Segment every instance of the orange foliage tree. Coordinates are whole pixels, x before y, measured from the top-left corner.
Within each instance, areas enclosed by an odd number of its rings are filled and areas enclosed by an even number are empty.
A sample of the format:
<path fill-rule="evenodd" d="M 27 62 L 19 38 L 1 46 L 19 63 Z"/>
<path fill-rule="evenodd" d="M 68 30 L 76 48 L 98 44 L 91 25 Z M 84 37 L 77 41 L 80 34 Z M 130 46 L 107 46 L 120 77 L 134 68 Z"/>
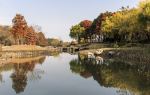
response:
<path fill-rule="evenodd" d="M 41 27 L 37 26 L 37 25 L 32 27 L 32 26 L 30 27 L 28 26 L 26 21 L 24 17 L 25 16 L 23 16 L 20 14 L 15 14 L 17 15 L 13 18 L 12 23 L 13 24 L 11 30 L 12 33 L 15 40 L 15 44 L 18 45 L 22 44 L 33 45 L 37 45 L 44 46 L 48 45 L 48 43 L 47 39 L 46 39 L 44 34 L 41 32 L 39 31 L 41 31 Z"/>
<path fill-rule="evenodd" d="M 37 37 L 36 33 L 35 32 L 35 31 L 32 26 L 28 28 L 28 31 L 26 35 L 26 44 L 31 45 L 36 45 Z"/>
<path fill-rule="evenodd" d="M 45 36 L 42 32 L 38 32 L 37 35 L 37 39 L 38 39 L 36 44 L 42 46 L 47 46 L 48 45 L 48 41 Z"/>
<path fill-rule="evenodd" d="M 20 14 L 15 14 L 17 15 L 13 18 L 12 23 L 13 24 L 12 27 L 12 33 L 15 39 L 15 44 L 19 45 L 20 44 L 25 44 L 25 38 L 28 28 L 27 22 L 26 21 L 24 17 L 25 16 L 23 16 Z"/>

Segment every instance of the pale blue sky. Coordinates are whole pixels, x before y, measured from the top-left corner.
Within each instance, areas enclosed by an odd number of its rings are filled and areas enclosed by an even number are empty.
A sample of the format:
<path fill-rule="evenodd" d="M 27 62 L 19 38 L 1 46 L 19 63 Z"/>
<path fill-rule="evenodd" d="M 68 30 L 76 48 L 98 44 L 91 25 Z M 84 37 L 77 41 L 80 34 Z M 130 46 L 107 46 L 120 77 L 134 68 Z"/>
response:
<path fill-rule="evenodd" d="M 139 0 L 0 0 L 0 24 L 3 25 L 11 25 L 11 21 L 13 17 L 14 17 L 16 13 L 20 13 L 20 14 L 24 15 L 29 25 L 39 25 L 41 26 L 43 31 L 47 38 L 48 37 L 55 37 L 59 38 L 63 40 L 70 40 L 69 34 L 69 30 L 71 26 L 78 23 L 82 20 L 83 20 L 87 19 L 92 20 L 98 16 L 101 12 L 110 11 L 115 11 L 119 9 L 123 6 L 127 6 L 134 7 L 138 5 Z"/>

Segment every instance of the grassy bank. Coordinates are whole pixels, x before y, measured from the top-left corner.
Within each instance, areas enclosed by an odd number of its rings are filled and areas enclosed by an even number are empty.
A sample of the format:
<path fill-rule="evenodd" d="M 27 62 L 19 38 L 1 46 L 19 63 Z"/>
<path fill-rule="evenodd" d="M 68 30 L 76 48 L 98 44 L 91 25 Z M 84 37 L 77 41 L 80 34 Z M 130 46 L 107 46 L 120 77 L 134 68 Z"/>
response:
<path fill-rule="evenodd" d="M 82 50 L 78 52 L 81 54 L 87 54 L 88 52 L 92 52 L 93 53 L 97 51 L 99 49 L 101 49 L 105 52 L 103 53 L 110 51 L 134 51 L 138 52 L 139 51 L 143 51 L 147 54 L 148 52 L 150 55 L 150 48 L 146 48 L 145 46 L 145 48 L 139 47 L 124 47 L 120 48 L 100 48 L 94 49 Z"/>
<path fill-rule="evenodd" d="M 108 58 L 111 56 L 109 55 L 111 51 L 112 53 L 113 51 L 113 55 L 110 57 L 113 57 L 113 59 L 117 59 L 125 61 L 128 61 L 132 63 L 150 63 L 150 57 L 149 59 L 150 53 L 150 46 L 149 44 L 145 45 L 142 46 L 141 44 L 139 45 L 128 47 L 129 45 L 124 46 L 116 48 L 112 47 L 102 48 L 100 48 L 104 46 L 101 44 L 102 45 L 98 44 L 100 45 L 94 45 L 96 46 L 92 45 L 97 48 L 91 48 L 87 50 L 83 50 L 79 52 L 80 57 L 85 58 L 83 57 L 87 57 L 88 53 L 89 52 L 94 53 L 98 50 L 96 49 L 102 49 L 103 51 L 103 52 L 100 56 L 104 58 Z"/>
<path fill-rule="evenodd" d="M 2 46 L 2 51 L 35 51 L 33 50 L 37 51 L 48 50 L 44 47 L 42 47 L 34 45 L 14 45 L 10 46 Z"/>
<path fill-rule="evenodd" d="M 2 50 L 0 52 L 0 59 L 15 58 L 31 57 L 39 56 L 44 55 L 48 55 L 52 53 L 50 52 L 56 52 L 60 51 L 56 48 L 50 47 L 42 47 L 34 45 L 14 45 L 10 46 L 2 46 Z"/>

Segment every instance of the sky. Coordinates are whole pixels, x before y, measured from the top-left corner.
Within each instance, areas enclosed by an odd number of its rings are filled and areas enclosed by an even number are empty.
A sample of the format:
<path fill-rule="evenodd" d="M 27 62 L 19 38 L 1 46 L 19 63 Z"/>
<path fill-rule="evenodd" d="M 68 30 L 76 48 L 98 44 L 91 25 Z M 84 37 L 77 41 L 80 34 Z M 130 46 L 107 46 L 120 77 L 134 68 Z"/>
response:
<path fill-rule="evenodd" d="M 137 3 L 141 0 L 0 0 L 0 25 L 12 25 L 12 20 L 16 13 L 22 14 L 25 18 L 28 23 L 28 25 L 38 25 L 42 27 L 42 31 L 48 39 L 49 38 L 58 38 L 65 41 L 70 41 L 71 39 L 69 36 L 70 28 L 71 26 L 79 23 L 80 21 L 85 20 L 92 20 L 96 18 L 100 13 L 107 11 L 115 11 L 119 10 L 122 6 L 126 6 L 135 7 L 139 4 Z"/>

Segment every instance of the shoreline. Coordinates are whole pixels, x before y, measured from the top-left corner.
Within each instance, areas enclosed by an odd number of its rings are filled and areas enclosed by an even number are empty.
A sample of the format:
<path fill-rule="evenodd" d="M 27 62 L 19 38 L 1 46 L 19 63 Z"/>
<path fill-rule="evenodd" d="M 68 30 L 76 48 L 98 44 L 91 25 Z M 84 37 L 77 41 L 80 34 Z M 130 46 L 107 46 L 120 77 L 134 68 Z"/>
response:
<path fill-rule="evenodd" d="M 128 61 L 132 63 L 132 62 L 135 63 L 145 63 L 143 64 L 148 63 L 150 63 L 150 59 L 149 58 L 150 54 L 150 50 L 149 48 L 134 47 L 130 48 L 101 48 L 103 51 L 104 52 L 99 55 L 97 55 L 105 59 L 112 59 L 119 60 L 117 59 L 121 60 Z M 89 52 L 94 54 L 95 53 L 97 49 L 91 49 L 89 50 L 83 50 L 79 52 L 79 55 L 81 59 L 88 58 L 88 54 Z M 136 62 L 133 62 L 133 60 L 136 60 Z"/>
<path fill-rule="evenodd" d="M 115 51 L 128 50 L 144 50 L 146 48 L 138 47 L 128 47 L 126 48 L 104 48 L 92 49 L 82 50 L 78 52 L 81 54 L 87 54 L 89 52 L 93 53 L 97 51 L 96 50 L 100 49 L 104 51 L 102 52 Z"/>
<path fill-rule="evenodd" d="M 58 49 L 50 47 L 42 47 L 34 45 L 13 45 L 11 46 L 2 46 L 2 50 L 0 52 L 0 59 L 15 58 L 16 58 L 31 57 L 44 55 L 45 54 L 49 54 L 47 53 L 58 51 Z"/>

